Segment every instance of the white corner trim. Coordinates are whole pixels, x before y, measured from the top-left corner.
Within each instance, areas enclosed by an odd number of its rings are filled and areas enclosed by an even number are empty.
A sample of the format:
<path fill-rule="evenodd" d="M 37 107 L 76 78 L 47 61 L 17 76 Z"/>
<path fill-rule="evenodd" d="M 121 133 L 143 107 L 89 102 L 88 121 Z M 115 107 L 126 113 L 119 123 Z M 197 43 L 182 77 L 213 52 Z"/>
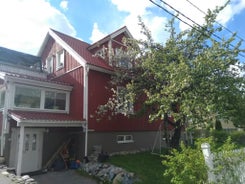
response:
<path fill-rule="evenodd" d="M 54 40 L 58 43 L 68 52 L 84 67 L 86 66 L 84 65 L 88 62 L 82 57 L 64 41 L 53 31 L 50 28 L 49 32 L 50 36 L 54 38 Z"/>

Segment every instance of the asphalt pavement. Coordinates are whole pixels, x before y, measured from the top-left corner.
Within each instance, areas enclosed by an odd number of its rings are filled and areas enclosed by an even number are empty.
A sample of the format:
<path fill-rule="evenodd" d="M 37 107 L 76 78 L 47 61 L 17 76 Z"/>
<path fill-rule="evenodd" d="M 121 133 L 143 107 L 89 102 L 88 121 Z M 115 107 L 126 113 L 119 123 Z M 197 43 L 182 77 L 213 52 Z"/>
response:
<path fill-rule="evenodd" d="M 50 171 L 46 173 L 33 176 L 30 176 L 39 184 L 98 184 L 97 181 L 94 180 L 90 178 L 85 177 L 81 175 L 75 170 L 68 169 L 70 170 L 54 171 Z"/>

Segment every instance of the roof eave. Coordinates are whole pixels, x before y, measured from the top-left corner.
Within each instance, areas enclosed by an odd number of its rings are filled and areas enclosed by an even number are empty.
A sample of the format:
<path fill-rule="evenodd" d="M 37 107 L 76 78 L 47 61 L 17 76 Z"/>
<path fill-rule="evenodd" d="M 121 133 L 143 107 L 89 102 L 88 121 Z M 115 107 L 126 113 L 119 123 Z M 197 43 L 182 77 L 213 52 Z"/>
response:
<path fill-rule="evenodd" d="M 21 126 L 22 125 L 26 127 L 84 127 L 82 126 L 86 125 L 86 121 L 77 121 L 65 120 L 61 121 L 53 120 L 21 120 L 17 121 L 17 126 Z"/>
<path fill-rule="evenodd" d="M 40 48 L 37 54 L 38 57 L 42 57 L 41 56 L 48 41 L 50 37 L 49 33 L 47 33 L 43 42 L 42 43 Z"/>
<path fill-rule="evenodd" d="M 100 45 L 111 39 L 112 39 L 119 35 L 123 33 L 127 33 L 126 34 L 129 38 L 133 38 L 132 34 L 130 33 L 126 26 L 123 27 L 116 31 L 110 34 L 98 41 L 94 43 L 90 46 L 89 45 L 88 50 L 90 50 L 98 46 L 99 45 Z"/>

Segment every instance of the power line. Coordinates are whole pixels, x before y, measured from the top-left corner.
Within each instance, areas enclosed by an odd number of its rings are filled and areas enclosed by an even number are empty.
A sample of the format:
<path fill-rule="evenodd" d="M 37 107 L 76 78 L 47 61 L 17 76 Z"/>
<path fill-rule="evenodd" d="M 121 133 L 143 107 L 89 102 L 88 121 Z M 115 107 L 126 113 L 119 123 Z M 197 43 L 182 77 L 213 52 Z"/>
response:
<path fill-rule="evenodd" d="M 186 0 L 187 2 L 198 10 L 205 15 L 208 15 L 196 5 L 190 1 L 188 0 Z M 235 33 L 220 23 L 216 21 L 215 20 L 216 23 L 227 31 L 232 34 L 233 34 Z M 241 41 L 245 41 L 242 37 L 237 34 L 236 33 L 236 37 L 240 39 Z"/>
<path fill-rule="evenodd" d="M 152 3 L 168 13 L 169 14 L 176 18 L 187 25 L 194 29 L 195 29 L 200 32 L 200 31 L 190 24 L 183 20 L 178 16 L 169 11 L 165 8 L 154 1 L 152 0 L 148 0 Z M 203 28 L 203 26 L 202 26 L 184 14 L 166 2 L 162 0 L 160 0 L 162 3 L 166 5 L 173 10 L 184 17 L 190 21 L 194 24 L 201 28 Z M 222 38 L 214 33 L 211 33 L 213 36 L 220 40 L 222 40 Z M 245 55 L 244 55 L 240 53 L 239 54 L 240 56 L 245 58 Z M 230 43 L 229 45 L 233 47 L 235 47 L 234 45 Z M 209 32 L 211 31 L 206 30 Z"/>

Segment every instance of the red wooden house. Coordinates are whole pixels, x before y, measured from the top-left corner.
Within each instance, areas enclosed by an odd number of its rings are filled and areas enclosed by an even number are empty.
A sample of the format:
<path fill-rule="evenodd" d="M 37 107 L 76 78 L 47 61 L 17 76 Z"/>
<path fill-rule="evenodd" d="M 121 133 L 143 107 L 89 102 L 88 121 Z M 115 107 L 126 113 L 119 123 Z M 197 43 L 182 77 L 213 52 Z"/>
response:
<path fill-rule="evenodd" d="M 91 45 L 82 41 L 51 29 L 48 33 L 41 47 L 37 57 L 28 55 L 23 62 L 17 65 L 24 65 L 26 60 L 25 68 L 21 69 L 15 64 L 10 65 L 5 62 L 0 70 L 1 83 L 0 90 L 0 102 L 2 102 L 1 145 L 1 155 L 5 156 L 10 166 L 16 168 L 18 174 L 40 170 L 48 161 L 61 144 L 69 138 L 72 138 L 76 159 L 81 159 L 91 153 L 94 146 L 99 145 L 105 151 L 109 153 L 128 150 L 148 149 L 152 147 L 159 125 L 156 123 L 149 123 L 147 117 L 135 118 L 128 118 L 119 113 L 111 119 L 105 118 L 97 122 L 95 112 L 98 106 L 106 103 L 111 94 L 106 88 L 113 72 L 113 68 L 104 56 L 104 49 L 116 50 L 118 48 L 122 47 L 122 41 L 123 37 L 132 37 L 127 28 L 123 27 L 95 43 Z M 30 159 L 33 164 L 28 164 Z M 34 62 L 28 63 L 28 59 Z M 0 64 L 1 62 L 1 51 L 0 53 Z"/>

